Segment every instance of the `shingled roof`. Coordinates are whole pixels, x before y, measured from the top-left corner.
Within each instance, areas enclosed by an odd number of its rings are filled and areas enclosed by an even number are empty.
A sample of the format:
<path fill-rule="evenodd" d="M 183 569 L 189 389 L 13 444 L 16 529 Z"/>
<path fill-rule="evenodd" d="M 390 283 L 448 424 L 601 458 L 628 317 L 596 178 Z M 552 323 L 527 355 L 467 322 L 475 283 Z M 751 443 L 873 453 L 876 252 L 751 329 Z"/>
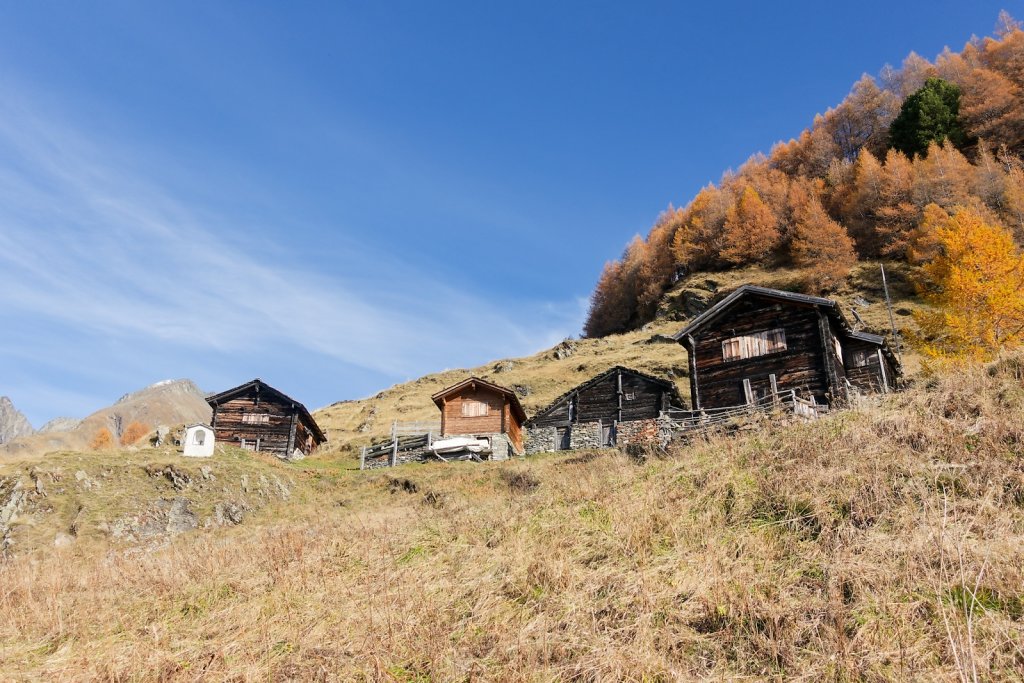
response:
<path fill-rule="evenodd" d="M 526 422 L 526 426 L 530 426 L 534 420 L 547 414 L 576 392 L 581 391 L 601 381 L 617 371 L 625 372 L 637 376 L 664 387 L 669 391 L 677 406 L 682 407 L 684 404 L 676 386 L 674 382 L 661 378 L 624 366 L 616 365 L 584 382 L 575 386 L 562 394 L 536 413 Z"/>

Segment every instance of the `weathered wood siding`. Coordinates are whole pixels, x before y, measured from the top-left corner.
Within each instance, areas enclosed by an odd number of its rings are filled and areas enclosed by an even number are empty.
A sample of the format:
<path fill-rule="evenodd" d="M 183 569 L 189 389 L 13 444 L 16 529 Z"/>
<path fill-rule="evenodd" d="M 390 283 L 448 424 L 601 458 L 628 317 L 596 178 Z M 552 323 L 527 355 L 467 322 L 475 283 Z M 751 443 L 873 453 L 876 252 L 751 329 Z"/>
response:
<path fill-rule="evenodd" d="M 879 353 L 879 346 L 862 340 L 848 339 L 844 348 L 848 348 L 850 352 L 846 359 L 846 375 L 850 382 L 858 389 L 867 393 L 879 393 L 894 390 L 894 375 L 895 371 L 884 355 Z M 856 351 L 861 351 L 868 354 L 867 364 L 859 367 L 854 367 L 852 361 Z"/>
<path fill-rule="evenodd" d="M 236 445 L 241 445 L 243 438 L 247 445 L 259 442 L 259 450 L 270 452 L 280 456 L 287 456 L 293 415 L 297 412 L 290 406 L 259 395 L 255 391 L 215 406 L 213 416 L 213 425 L 217 440 Z M 254 424 L 243 421 L 243 415 L 266 415 L 267 422 Z"/>
<path fill-rule="evenodd" d="M 695 408 L 711 409 L 741 405 L 746 402 L 743 380 L 748 379 L 755 393 L 770 393 L 770 375 L 775 375 L 778 391 L 796 390 L 805 397 L 811 395 L 824 403 L 830 391 L 825 349 L 834 357 L 830 339 L 824 338 L 830 334 L 831 327 L 827 318 L 823 321 L 817 308 L 811 305 L 787 304 L 752 296 L 740 301 L 721 317 L 700 329 L 691 352 L 691 383 L 692 401 Z M 724 360 L 722 343 L 730 338 L 779 328 L 785 331 L 787 350 L 745 359 Z"/>
<path fill-rule="evenodd" d="M 442 413 L 442 435 L 468 435 L 504 433 L 504 411 L 506 400 L 504 396 L 499 393 L 480 387 L 474 389 L 468 387 L 456 395 L 447 397 Z M 464 416 L 462 412 L 464 401 L 476 401 L 484 403 L 488 406 L 488 414 L 481 416 Z"/>
<path fill-rule="evenodd" d="M 669 389 L 638 375 L 626 372 L 612 374 L 563 398 L 544 415 L 534 419 L 532 424 L 539 427 L 564 426 L 569 424 L 569 404 L 576 397 L 577 413 L 571 422 L 578 423 L 602 422 L 602 424 L 656 418 L 664 407 L 668 407 Z"/>
<path fill-rule="evenodd" d="M 517 419 L 510 403 L 506 398 L 504 409 L 505 417 L 506 431 L 511 442 L 517 451 L 521 453 L 523 450 L 523 437 L 522 428 Z"/>

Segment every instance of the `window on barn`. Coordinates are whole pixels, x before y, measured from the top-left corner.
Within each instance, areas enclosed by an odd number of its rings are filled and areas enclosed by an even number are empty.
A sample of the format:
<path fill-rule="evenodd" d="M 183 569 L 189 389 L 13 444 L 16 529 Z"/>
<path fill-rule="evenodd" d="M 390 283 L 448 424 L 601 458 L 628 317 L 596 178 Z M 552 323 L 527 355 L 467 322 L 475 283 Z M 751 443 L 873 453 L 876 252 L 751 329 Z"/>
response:
<path fill-rule="evenodd" d="M 635 392 L 626 392 L 624 397 L 626 401 L 631 401 L 635 400 Z"/>
<path fill-rule="evenodd" d="M 785 332 L 783 328 L 779 328 L 730 338 L 722 342 L 723 354 L 723 361 L 745 359 L 785 351 L 787 347 Z"/>
<path fill-rule="evenodd" d="M 858 368 L 868 366 L 873 358 L 875 357 L 875 351 L 868 349 L 854 349 L 851 353 L 851 367 Z"/>
<path fill-rule="evenodd" d="M 200 446 L 204 445 L 206 431 L 201 429 L 199 429 L 194 432 L 194 444 Z"/>
<path fill-rule="evenodd" d="M 461 406 L 462 417 L 474 417 L 487 416 L 489 411 L 489 407 L 487 403 L 471 399 L 463 399 Z"/>
<path fill-rule="evenodd" d="M 266 413 L 243 413 L 242 420 L 243 424 L 268 424 L 270 415 Z"/>

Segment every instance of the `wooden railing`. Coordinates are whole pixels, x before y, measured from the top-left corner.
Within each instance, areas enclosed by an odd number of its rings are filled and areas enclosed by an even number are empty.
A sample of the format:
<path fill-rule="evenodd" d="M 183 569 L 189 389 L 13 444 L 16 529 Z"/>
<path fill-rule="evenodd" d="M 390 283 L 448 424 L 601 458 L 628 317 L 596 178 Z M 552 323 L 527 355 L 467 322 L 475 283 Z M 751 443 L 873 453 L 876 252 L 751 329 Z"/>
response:
<path fill-rule="evenodd" d="M 721 408 L 705 409 L 696 411 L 673 409 L 661 412 L 661 416 L 666 428 L 674 432 L 700 430 L 708 429 L 717 426 L 730 424 L 757 414 L 790 413 L 813 419 L 827 411 L 827 407 L 798 396 L 795 391 L 791 390 L 762 398 L 750 404 Z"/>

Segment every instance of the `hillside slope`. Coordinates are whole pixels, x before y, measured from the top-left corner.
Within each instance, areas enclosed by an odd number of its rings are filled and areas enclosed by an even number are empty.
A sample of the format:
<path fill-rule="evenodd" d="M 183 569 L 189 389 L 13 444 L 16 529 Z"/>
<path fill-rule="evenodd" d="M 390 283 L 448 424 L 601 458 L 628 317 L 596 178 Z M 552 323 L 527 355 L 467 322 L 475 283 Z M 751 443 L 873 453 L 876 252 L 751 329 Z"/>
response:
<path fill-rule="evenodd" d="M 0 446 L 0 459 L 19 459 L 57 451 L 85 451 L 99 430 L 108 429 L 115 439 L 119 438 L 126 427 L 136 421 L 152 430 L 159 425 L 173 426 L 184 423 L 209 421 L 211 412 L 202 392 L 190 379 L 162 381 L 123 396 L 112 405 L 101 409 L 81 420 L 62 418 L 50 422 L 37 432 Z"/>
<path fill-rule="evenodd" d="M 687 355 L 681 346 L 664 338 L 679 331 L 686 322 L 724 294 L 745 283 L 795 290 L 802 274 L 798 270 L 749 267 L 712 274 L 699 274 L 680 280 L 662 297 L 656 320 L 636 331 L 593 339 L 569 340 L 530 357 L 500 360 L 475 368 L 450 370 L 391 387 L 368 399 L 340 402 L 313 412 L 316 421 L 327 431 L 330 442 L 323 454 L 330 458 L 339 454 L 353 462 L 360 446 L 389 435 L 392 421 L 439 421 L 439 413 L 429 397 L 437 391 L 473 375 L 516 390 L 529 415 L 574 386 L 615 365 L 622 365 L 675 380 L 684 399 L 689 397 Z M 846 285 L 833 295 L 854 323 L 850 310 L 856 308 L 866 324 L 862 329 L 892 337 L 877 264 L 862 264 L 854 269 Z M 906 265 L 887 263 L 898 329 L 914 328 L 910 313 L 920 305 L 906 276 Z M 904 355 L 909 371 L 916 370 L 917 360 L 912 352 Z"/>
<path fill-rule="evenodd" d="M 555 454 L 511 462 L 411 465 L 388 471 L 356 472 L 311 459 L 300 464 L 249 462 L 254 471 L 296 481 L 289 501 L 231 527 L 216 526 L 175 537 L 142 554 L 119 538 L 44 548 L 0 564 L 0 669 L 12 678 L 133 680 L 650 681 L 693 679 L 908 680 L 1021 680 L 1024 671 L 1024 482 L 1024 357 L 1014 355 L 991 365 L 929 380 L 908 391 L 809 423 L 776 424 L 737 437 L 715 436 L 638 463 L 614 452 Z M 241 496 L 237 475 L 244 461 L 214 459 L 216 483 Z M 147 478 L 168 498 L 182 494 L 162 475 Z"/>

